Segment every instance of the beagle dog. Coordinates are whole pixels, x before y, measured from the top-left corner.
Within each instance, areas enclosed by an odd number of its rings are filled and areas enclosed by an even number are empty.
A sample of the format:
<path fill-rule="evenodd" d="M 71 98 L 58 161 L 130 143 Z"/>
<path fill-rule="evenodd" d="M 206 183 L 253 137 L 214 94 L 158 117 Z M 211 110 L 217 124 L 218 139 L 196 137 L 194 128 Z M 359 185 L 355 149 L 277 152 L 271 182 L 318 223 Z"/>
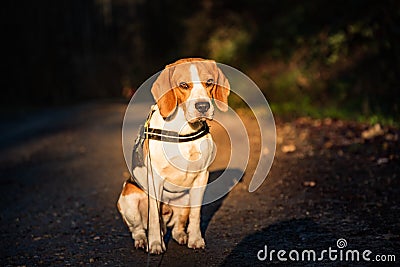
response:
<path fill-rule="evenodd" d="M 230 85 L 224 74 L 217 66 L 215 61 L 196 58 L 188 58 L 179 60 L 165 67 L 153 84 L 151 90 L 156 103 L 152 108 L 144 127 L 136 140 L 132 158 L 132 176 L 124 185 L 117 204 L 118 209 L 130 231 L 136 248 L 142 248 L 153 254 L 163 253 L 166 249 L 163 238 L 167 227 L 172 228 L 172 236 L 178 243 L 194 249 L 205 249 L 205 243 L 200 230 L 200 211 L 209 175 L 208 168 L 213 159 L 214 145 L 206 120 L 213 120 L 214 112 L 213 102 L 220 111 L 228 111 L 228 96 L 230 92 Z"/>

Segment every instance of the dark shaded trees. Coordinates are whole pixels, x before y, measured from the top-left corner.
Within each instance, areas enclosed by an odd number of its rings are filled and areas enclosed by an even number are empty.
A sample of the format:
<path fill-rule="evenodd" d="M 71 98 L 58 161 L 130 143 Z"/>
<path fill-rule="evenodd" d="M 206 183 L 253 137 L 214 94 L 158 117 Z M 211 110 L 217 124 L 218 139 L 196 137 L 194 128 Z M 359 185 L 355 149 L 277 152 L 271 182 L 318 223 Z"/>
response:
<path fill-rule="evenodd" d="M 331 2 L 312 0 L 299 2 L 287 1 L 234 1 L 110 0 L 46 1 L 10 1 L 3 4 L 4 52 L 5 81 L 3 102 L 7 104 L 19 103 L 37 105 L 60 104 L 94 98 L 120 96 L 122 87 L 137 87 L 150 75 L 161 69 L 164 65 L 182 57 L 195 56 L 213 58 L 220 62 L 230 64 L 248 73 L 259 85 L 271 102 L 278 104 L 276 109 L 296 113 L 293 107 L 302 107 L 304 112 L 313 115 L 322 107 L 330 106 L 339 115 L 345 115 L 349 112 L 369 116 L 376 114 L 398 114 L 400 65 L 400 5 L 398 1 L 337 1 Z"/>

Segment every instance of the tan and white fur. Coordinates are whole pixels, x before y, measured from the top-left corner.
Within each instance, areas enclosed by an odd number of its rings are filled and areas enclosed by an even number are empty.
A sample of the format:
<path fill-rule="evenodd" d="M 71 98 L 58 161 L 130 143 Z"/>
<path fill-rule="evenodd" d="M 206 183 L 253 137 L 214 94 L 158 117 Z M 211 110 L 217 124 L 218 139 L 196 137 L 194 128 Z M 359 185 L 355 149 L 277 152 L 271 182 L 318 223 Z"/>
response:
<path fill-rule="evenodd" d="M 214 144 L 210 133 L 200 138 L 192 141 L 180 143 L 170 143 L 151 139 L 146 141 L 143 150 L 145 159 L 143 166 L 134 166 L 132 176 L 139 187 L 132 183 L 125 182 L 117 206 L 134 239 L 136 248 L 147 248 L 151 254 L 160 254 L 166 250 L 163 238 L 166 227 L 172 227 L 172 237 L 180 244 L 186 244 L 189 248 L 200 249 L 205 248 L 205 243 L 200 230 L 200 214 L 203 197 L 209 175 L 208 168 L 213 158 Z M 157 104 L 152 107 L 154 111 L 149 122 L 150 127 L 178 132 L 182 134 L 188 134 L 198 131 L 204 120 L 212 120 L 214 115 L 213 98 L 217 107 L 224 112 L 228 109 L 228 97 L 230 90 L 229 82 L 214 61 L 194 58 L 180 60 L 165 67 L 154 83 L 151 90 Z"/>

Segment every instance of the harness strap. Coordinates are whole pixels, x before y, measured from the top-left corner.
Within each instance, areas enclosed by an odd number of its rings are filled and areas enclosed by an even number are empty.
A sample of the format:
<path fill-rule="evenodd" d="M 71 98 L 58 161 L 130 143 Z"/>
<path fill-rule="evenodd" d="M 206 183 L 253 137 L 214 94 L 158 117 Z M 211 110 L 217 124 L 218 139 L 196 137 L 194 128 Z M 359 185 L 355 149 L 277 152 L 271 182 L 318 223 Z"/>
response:
<path fill-rule="evenodd" d="M 145 129 L 144 133 L 147 138 L 160 141 L 177 143 L 186 142 L 192 141 L 200 138 L 208 134 L 209 132 L 209 127 L 206 122 L 203 122 L 201 128 L 197 131 L 193 133 L 187 134 L 179 134 L 178 132 L 172 131 L 153 128 L 149 128 Z"/>

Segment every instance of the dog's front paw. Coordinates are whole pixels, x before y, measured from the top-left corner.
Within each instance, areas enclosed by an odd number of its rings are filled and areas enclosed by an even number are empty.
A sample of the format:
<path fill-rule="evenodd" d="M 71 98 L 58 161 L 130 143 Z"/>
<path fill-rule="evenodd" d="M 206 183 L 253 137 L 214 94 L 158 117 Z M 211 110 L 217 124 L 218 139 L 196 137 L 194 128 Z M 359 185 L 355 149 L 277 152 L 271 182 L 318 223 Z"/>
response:
<path fill-rule="evenodd" d="M 135 247 L 136 249 L 140 248 L 145 249 L 147 246 L 147 239 L 145 234 L 143 233 L 135 235 L 134 240 L 135 240 L 134 244 L 135 242 Z"/>
<path fill-rule="evenodd" d="M 150 254 L 159 254 L 163 253 L 166 249 L 164 242 L 156 241 L 155 241 L 150 244 Z"/>
<path fill-rule="evenodd" d="M 191 239 L 189 235 L 188 246 L 189 248 L 198 249 L 204 249 L 205 247 L 205 243 L 204 239 L 200 237 L 198 238 Z"/>
<path fill-rule="evenodd" d="M 183 245 L 187 244 L 188 239 L 188 235 L 183 231 L 179 232 L 180 231 L 172 231 L 172 233 L 173 239 L 181 245 Z"/>

